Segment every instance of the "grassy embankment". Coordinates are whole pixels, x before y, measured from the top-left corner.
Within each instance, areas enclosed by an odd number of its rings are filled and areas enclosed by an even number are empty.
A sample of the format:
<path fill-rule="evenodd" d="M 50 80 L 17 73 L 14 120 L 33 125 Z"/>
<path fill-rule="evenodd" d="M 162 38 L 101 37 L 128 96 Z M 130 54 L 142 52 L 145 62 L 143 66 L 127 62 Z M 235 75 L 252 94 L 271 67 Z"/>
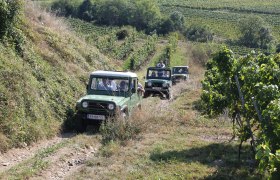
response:
<path fill-rule="evenodd" d="M 57 134 L 62 128 L 63 123 L 73 112 L 75 102 L 85 91 L 85 86 L 88 77 L 88 73 L 96 69 L 108 69 L 114 66 L 114 62 L 110 61 L 95 48 L 75 35 L 65 24 L 61 19 L 58 19 L 34 6 L 30 3 L 27 3 L 24 12 L 20 17 L 19 28 L 22 32 L 24 41 L 21 45 L 23 48 L 23 57 L 17 53 L 13 45 L 8 41 L 0 43 L 0 83 L 1 92 L 0 97 L 0 151 L 2 152 L 12 147 L 17 147 L 24 146 L 41 139 L 49 138 Z"/>

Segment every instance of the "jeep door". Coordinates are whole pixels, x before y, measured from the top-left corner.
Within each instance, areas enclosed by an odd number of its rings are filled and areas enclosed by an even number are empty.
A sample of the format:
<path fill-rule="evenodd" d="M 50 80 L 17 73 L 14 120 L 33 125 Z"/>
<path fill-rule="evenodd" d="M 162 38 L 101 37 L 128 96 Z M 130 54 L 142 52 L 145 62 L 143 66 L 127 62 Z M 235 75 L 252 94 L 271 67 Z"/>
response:
<path fill-rule="evenodd" d="M 130 91 L 131 91 L 130 102 L 129 109 L 130 111 L 139 106 L 141 102 L 141 96 L 137 93 L 138 79 L 136 78 L 132 78 L 131 81 L 130 86 L 131 84 Z"/>

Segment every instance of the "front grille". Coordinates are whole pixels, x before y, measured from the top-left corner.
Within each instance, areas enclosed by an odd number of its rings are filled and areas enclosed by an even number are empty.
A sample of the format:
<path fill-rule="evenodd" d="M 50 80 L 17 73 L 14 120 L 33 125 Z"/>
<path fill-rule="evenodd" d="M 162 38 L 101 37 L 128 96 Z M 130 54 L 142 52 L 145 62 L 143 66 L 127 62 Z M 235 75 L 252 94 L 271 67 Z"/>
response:
<path fill-rule="evenodd" d="M 162 83 L 152 83 L 152 87 L 162 87 Z"/>
<path fill-rule="evenodd" d="M 89 109 L 92 113 L 96 113 L 107 114 L 109 113 L 108 107 L 108 103 L 98 102 L 89 102 L 88 111 Z"/>
<path fill-rule="evenodd" d="M 182 79 L 184 77 L 180 76 L 175 76 L 176 79 Z"/>
<path fill-rule="evenodd" d="M 89 109 L 107 109 L 108 107 L 108 103 L 104 103 L 94 102 L 89 102 Z"/>

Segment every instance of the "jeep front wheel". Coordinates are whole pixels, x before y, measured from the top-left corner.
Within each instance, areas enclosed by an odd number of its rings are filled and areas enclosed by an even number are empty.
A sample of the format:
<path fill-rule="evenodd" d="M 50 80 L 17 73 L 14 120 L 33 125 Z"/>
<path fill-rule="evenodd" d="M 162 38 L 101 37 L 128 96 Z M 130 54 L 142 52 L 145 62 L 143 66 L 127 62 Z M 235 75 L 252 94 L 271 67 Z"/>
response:
<path fill-rule="evenodd" d="M 85 122 L 82 118 L 80 114 L 76 114 L 75 117 L 75 128 L 78 133 L 82 133 L 86 131 L 87 126 Z"/>
<path fill-rule="evenodd" d="M 151 95 L 147 92 L 145 92 L 143 98 L 146 98 Z"/>

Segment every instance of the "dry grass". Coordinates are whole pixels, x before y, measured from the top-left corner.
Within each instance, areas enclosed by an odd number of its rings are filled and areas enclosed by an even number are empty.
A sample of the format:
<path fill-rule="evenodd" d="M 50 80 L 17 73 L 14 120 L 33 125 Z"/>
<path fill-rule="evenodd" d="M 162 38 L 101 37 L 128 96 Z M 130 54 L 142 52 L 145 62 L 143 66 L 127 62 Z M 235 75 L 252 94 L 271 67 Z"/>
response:
<path fill-rule="evenodd" d="M 6 152 L 9 148 L 9 140 L 5 135 L 0 132 L 0 143 L 1 141 L 0 146 L 0 153 Z"/>
<path fill-rule="evenodd" d="M 61 18 L 56 17 L 55 15 L 50 13 L 45 10 L 47 9 L 42 9 L 39 5 L 29 0 L 28 0 L 25 5 L 25 13 L 28 18 L 33 25 L 38 28 L 44 28 L 46 27 L 63 35 L 64 33 L 65 35 L 70 34 L 70 32 L 69 28 L 66 24 L 65 21 Z"/>

